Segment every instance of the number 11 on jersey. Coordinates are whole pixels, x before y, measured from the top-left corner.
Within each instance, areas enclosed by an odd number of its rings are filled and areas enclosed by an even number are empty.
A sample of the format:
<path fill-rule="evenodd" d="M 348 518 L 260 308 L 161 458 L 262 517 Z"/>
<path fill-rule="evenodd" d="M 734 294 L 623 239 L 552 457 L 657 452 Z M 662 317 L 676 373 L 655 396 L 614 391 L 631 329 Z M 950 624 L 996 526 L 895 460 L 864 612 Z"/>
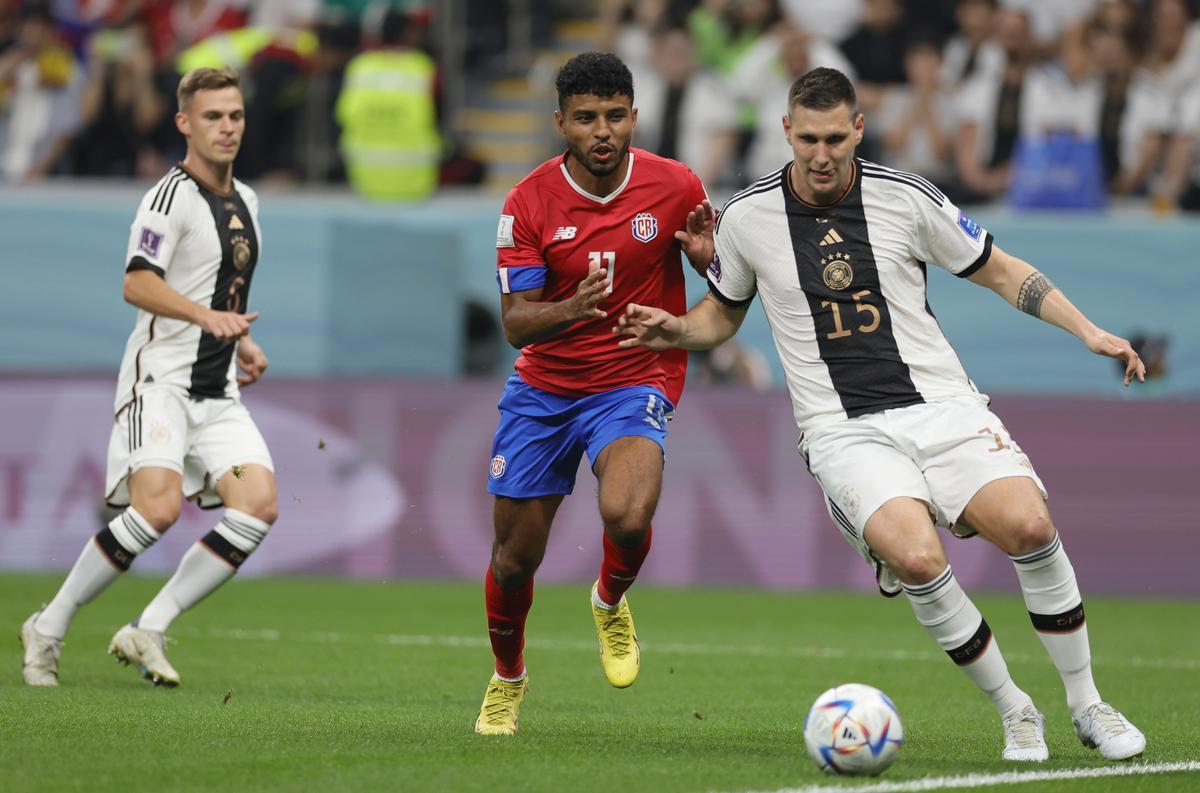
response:
<path fill-rule="evenodd" d="M 615 251 L 589 251 L 589 274 L 598 270 L 602 267 L 606 270 L 608 283 L 605 294 L 609 296 L 612 292 L 612 286 L 614 277 L 615 257 Z"/>

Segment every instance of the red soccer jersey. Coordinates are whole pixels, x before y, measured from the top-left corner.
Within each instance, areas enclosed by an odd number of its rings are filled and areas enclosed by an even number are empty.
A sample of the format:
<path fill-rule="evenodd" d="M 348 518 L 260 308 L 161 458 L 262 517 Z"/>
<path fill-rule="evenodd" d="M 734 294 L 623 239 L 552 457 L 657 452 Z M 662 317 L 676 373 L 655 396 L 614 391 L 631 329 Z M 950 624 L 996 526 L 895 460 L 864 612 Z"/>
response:
<path fill-rule="evenodd" d="M 515 367 L 527 384 L 559 395 L 580 396 L 632 385 L 654 385 L 677 405 L 683 389 L 687 358 L 685 349 L 656 353 L 642 349 L 619 349 L 612 329 L 617 315 L 629 302 L 660 307 L 678 316 L 687 310 L 680 246 L 673 233 L 685 227 L 688 213 L 708 197 L 699 179 L 686 165 L 631 147 L 626 179 L 616 191 L 604 198 L 588 194 L 568 176 L 564 155 L 543 163 L 512 189 L 504 204 L 497 236 L 499 282 L 504 293 L 542 288 L 541 301 L 552 302 L 568 299 L 596 264 L 608 270 L 614 291 L 599 304 L 609 317 L 575 324 L 552 339 L 524 346 Z"/>

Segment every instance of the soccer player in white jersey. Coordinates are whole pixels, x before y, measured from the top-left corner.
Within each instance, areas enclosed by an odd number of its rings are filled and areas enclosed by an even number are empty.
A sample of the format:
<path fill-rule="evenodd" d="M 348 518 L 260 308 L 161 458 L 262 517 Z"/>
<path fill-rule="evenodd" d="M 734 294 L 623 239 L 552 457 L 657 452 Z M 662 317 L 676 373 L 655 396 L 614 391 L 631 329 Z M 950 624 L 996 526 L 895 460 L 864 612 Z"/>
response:
<path fill-rule="evenodd" d="M 624 347 L 708 349 L 736 333 L 755 294 L 760 294 L 783 366 L 800 434 L 799 449 L 824 492 L 832 521 L 875 569 L 881 592 L 906 595 L 919 622 L 999 710 L 1005 730 L 1005 760 L 1047 760 L 1043 715 L 1013 681 L 986 621 L 954 579 L 935 525 L 965 536 L 978 533 L 1010 555 L 1035 629 L 1065 684 L 1067 702 L 1079 739 L 1109 759 L 1127 759 L 1144 751 L 1144 735 L 1100 697 L 1093 680 L 1087 629 L 1075 575 L 1045 505 L 1045 490 L 1029 462 L 966 374 L 925 301 L 926 261 L 993 290 L 1015 307 L 1076 335 L 1092 352 L 1124 361 L 1124 383 L 1144 379 L 1144 366 L 1128 342 L 1095 326 L 1039 270 L 995 246 L 991 235 L 951 204 L 937 188 L 919 176 L 885 168 L 853 157 L 865 126 L 850 81 L 834 69 L 816 69 L 792 85 L 783 127 L 795 159 L 730 199 L 717 219 L 716 257 L 709 268 L 709 294 L 682 318 L 631 303 L 618 321 Z"/>
<path fill-rule="evenodd" d="M 262 541 L 278 515 L 272 462 L 266 444 L 239 397 L 239 386 L 256 382 L 269 362 L 248 331 L 258 312 L 247 313 L 250 283 L 260 254 L 256 193 L 231 175 L 245 127 L 245 109 L 236 71 L 202 68 L 191 71 L 179 82 L 176 125 L 187 140 L 187 157 L 144 196 L 131 229 L 124 284 L 124 298 L 140 310 L 121 365 L 115 404 L 115 422 L 108 450 L 107 502 L 124 510 L 88 542 L 54 599 L 25 622 L 20 633 L 25 650 L 23 676 L 29 685 L 57 686 L 59 655 L 68 627 L 77 610 L 109 586 L 178 519 L 184 496 L 204 507 L 226 507 L 218 524 L 186 552 L 171 579 L 133 622 L 116 631 L 108 651 L 157 684 L 176 686 L 181 680 L 164 653 L 164 633 L 173 620 L 226 582 Z"/>

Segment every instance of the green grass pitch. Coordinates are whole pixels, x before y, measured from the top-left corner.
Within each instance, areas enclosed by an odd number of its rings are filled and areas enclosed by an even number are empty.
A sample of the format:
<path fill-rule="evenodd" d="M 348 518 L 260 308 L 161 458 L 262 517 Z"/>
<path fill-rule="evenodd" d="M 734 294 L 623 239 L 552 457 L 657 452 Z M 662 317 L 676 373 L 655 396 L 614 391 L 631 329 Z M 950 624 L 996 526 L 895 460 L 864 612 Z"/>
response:
<path fill-rule="evenodd" d="M 1045 711 L 1052 760 L 1035 768 L 1001 763 L 1001 728 L 992 708 L 918 627 L 906 603 L 868 595 L 763 593 L 742 590 L 634 588 L 630 598 L 643 646 L 641 676 L 630 690 L 615 691 L 602 679 L 585 586 L 539 586 L 528 627 L 531 685 L 516 738 L 481 738 L 471 730 L 491 668 L 480 583 L 396 582 L 284 579 L 235 581 L 176 623 L 168 653 L 184 679 L 177 690 L 156 689 L 104 654 L 111 632 L 137 614 L 162 581 L 129 576 L 80 614 L 64 648 L 59 689 L 31 689 L 20 683 L 19 625 L 35 606 L 52 595 L 60 576 L 0 575 L 0 623 L 9 634 L 0 646 L 0 787 L 6 791 L 375 790 L 526 792 L 757 791 L 879 783 L 826 777 L 807 758 L 800 729 L 809 703 L 825 688 L 844 681 L 874 684 L 894 698 L 903 718 L 908 745 L 880 782 L 898 783 L 928 777 L 1105 767 L 1074 738 L 1058 678 L 1033 632 L 1018 595 L 976 597 L 1022 685 Z M 1200 760 L 1200 618 L 1196 603 L 1089 598 L 1087 604 L 1097 680 L 1102 692 L 1145 731 L 1150 746 L 1140 764 Z M 1200 773 L 1182 773 L 1033 782 L 975 790 L 1101 791 L 1192 791 L 1200 789 Z"/>

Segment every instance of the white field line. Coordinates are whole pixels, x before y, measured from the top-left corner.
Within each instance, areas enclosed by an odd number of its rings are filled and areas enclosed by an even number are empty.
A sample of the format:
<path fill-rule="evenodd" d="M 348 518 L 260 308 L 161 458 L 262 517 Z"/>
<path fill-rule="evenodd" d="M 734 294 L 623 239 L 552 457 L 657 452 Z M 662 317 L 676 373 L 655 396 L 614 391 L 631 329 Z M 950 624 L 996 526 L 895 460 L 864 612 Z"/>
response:
<path fill-rule="evenodd" d="M 283 632 L 273 629 L 202 629 L 178 628 L 170 631 L 173 638 L 187 638 L 253 641 L 290 641 L 310 643 L 368 643 L 407 647 L 489 648 L 490 644 L 486 635 L 468 636 L 414 634 L 366 634 L 331 632 Z M 944 654 L 932 651 L 918 651 L 808 646 L 756 645 L 716 645 L 648 642 L 640 644 L 643 651 L 663 654 L 701 657 L 722 656 L 781 658 L 859 659 L 863 660 L 926 663 L 941 660 Z M 1200 660 L 1160 658 L 1093 656 L 1093 664 L 1099 666 L 1175 670 L 1200 670 Z M 595 640 L 561 640 L 530 637 L 526 645 L 532 649 L 593 653 L 598 650 Z M 1042 654 L 1005 653 L 1009 663 L 1046 664 L 1049 658 Z"/>
<path fill-rule="evenodd" d="M 913 780 L 892 782 L 888 781 L 849 786 L 831 785 L 818 785 L 776 790 L 770 793 L 902 793 L 954 789 L 968 789 L 988 786 L 1025 784 L 1035 782 L 1144 775 L 1200 771 L 1200 762 L 1196 761 L 1170 763 L 1137 763 L 1126 765 L 1044 771 L 1017 771 L 989 774 L 974 774 L 940 777 L 929 777 Z"/>

